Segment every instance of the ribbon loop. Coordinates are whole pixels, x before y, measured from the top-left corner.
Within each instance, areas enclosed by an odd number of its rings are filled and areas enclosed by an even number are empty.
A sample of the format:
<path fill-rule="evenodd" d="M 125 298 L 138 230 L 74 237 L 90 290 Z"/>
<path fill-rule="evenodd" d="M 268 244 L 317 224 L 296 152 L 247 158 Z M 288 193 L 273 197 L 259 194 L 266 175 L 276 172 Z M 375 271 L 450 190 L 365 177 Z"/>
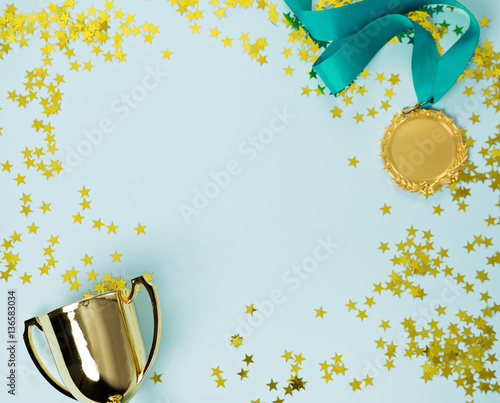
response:
<path fill-rule="evenodd" d="M 332 41 L 313 66 L 332 93 L 338 93 L 352 83 L 384 45 L 397 35 L 409 29 L 414 29 L 414 43 L 412 57 L 412 68 L 413 82 L 419 103 L 426 105 L 437 102 L 453 86 L 464 70 L 472 57 L 479 41 L 480 30 L 478 21 L 466 7 L 454 0 L 437 1 L 433 0 L 366 0 L 336 8 L 321 10 L 312 10 L 310 0 L 284 0 L 290 8 L 316 40 Z M 420 7 L 435 4 L 447 5 L 463 10 L 468 16 L 470 20 L 469 28 L 445 54 L 440 57 L 435 40 L 430 33 L 418 23 L 408 18 L 405 14 Z"/>

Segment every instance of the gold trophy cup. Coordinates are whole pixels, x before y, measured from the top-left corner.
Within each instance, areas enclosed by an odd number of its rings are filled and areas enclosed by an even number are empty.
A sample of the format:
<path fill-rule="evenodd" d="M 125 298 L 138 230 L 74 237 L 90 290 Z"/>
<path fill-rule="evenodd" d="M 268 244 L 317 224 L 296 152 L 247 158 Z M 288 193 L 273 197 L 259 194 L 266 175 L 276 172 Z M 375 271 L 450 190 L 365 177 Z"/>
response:
<path fill-rule="evenodd" d="M 123 289 L 91 297 L 52 311 L 40 317 L 35 317 L 25 321 L 24 342 L 35 365 L 48 382 L 64 395 L 84 403 L 128 402 L 136 392 L 153 364 L 158 350 L 161 332 L 161 314 L 158 296 L 155 288 L 144 276 L 131 279 L 132 288 L 130 293 Z M 154 328 L 152 346 L 147 359 L 142 335 L 135 307 L 133 302 L 140 284 L 144 285 L 151 299 L 154 318 Z M 32 331 L 33 325 L 39 328 L 45 335 L 64 386 L 50 374 L 42 362 L 33 344 Z"/>

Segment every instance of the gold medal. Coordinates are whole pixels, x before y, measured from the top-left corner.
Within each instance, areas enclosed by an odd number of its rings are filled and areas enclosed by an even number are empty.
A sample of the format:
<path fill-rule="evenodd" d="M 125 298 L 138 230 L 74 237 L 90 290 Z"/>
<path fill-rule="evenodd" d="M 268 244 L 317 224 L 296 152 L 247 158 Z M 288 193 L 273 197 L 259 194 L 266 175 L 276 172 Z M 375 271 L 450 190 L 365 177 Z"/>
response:
<path fill-rule="evenodd" d="M 388 127 L 382 140 L 382 149 L 381 156 L 384 162 L 384 167 L 391 175 L 395 183 L 402 188 L 414 192 L 419 192 L 425 195 L 431 194 L 441 186 L 456 181 L 467 163 L 468 149 L 463 139 L 462 130 L 455 124 L 454 119 L 448 117 L 441 111 L 422 109 L 420 104 L 413 108 L 404 110 L 398 115 L 394 119 Z"/>

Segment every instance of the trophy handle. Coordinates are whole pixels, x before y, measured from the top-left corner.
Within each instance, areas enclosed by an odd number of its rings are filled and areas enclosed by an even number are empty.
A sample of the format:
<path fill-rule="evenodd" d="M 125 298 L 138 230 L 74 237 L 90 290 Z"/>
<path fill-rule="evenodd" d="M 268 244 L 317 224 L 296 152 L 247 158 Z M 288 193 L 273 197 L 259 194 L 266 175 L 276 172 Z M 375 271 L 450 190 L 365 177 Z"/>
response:
<path fill-rule="evenodd" d="M 38 317 L 34 317 L 30 319 L 25 321 L 25 328 L 23 337 L 25 344 L 30 356 L 38 370 L 51 385 L 60 392 L 65 395 L 76 400 L 74 396 L 67 389 L 51 375 L 45 366 L 42 362 L 34 346 L 32 335 L 32 326 L 36 326 L 38 328 L 43 332 L 43 329 L 39 321 Z"/>
<path fill-rule="evenodd" d="M 134 300 L 137 293 L 138 287 L 141 283 L 145 287 L 150 297 L 153 311 L 154 321 L 153 339 L 151 349 L 144 368 L 139 375 L 138 380 L 139 384 L 141 382 L 151 368 L 157 353 L 159 346 L 161 331 L 161 315 L 160 304 L 157 292 L 155 286 L 150 283 L 144 276 L 140 276 L 131 280 L 132 289 L 129 295 L 124 298 L 124 303 L 129 303 Z"/>

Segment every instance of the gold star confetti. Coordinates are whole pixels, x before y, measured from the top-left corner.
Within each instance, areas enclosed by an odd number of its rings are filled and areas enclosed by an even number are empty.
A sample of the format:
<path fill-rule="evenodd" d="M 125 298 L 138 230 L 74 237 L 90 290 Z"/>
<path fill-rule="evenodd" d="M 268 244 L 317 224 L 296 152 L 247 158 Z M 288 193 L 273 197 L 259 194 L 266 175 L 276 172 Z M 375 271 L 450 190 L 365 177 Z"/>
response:
<path fill-rule="evenodd" d="M 230 344 L 237 348 L 240 347 L 243 343 L 243 338 L 238 334 L 231 336 L 231 340 Z"/>
<path fill-rule="evenodd" d="M 23 282 L 22 284 L 29 283 L 31 283 L 30 278 L 31 280 L 32 275 L 27 275 L 26 271 L 25 273 L 24 271 L 24 275 L 19 277 Z"/>
<path fill-rule="evenodd" d="M 249 315 L 253 316 L 254 312 L 258 310 L 255 307 L 254 309 L 253 303 L 252 305 L 246 306 L 246 310 L 245 313 L 247 314 L 251 314 Z"/>
<path fill-rule="evenodd" d="M 348 158 L 349 162 L 349 165 L 347 166 L 354 166 L 356 168 L 358 163 L 361 162 L 355 158 L 357 157 L 355 156 L 352 158 Z"/>
<path fill-rule="evenodd" d="M 117 262 L 121 262 L 121 256 L 124 254 L 119 254 L 115 249 L 115 252 L 109 256 L 113 257 L 112 258 L 112 262 L 119 261 Z"/>
<path fill-rule="evenodd" d="M 161 378 L 162 374 L 157 374 L 155 371 L 153 377 L 150 377 L 151 380 L 153 380 L 155 385 L 159 382 L 163 382 Z"/>
<path fill-rule="evenodd" d="M 249 370 L 244 370 L 242 367 L 241 370 L 239 373 L 236 374 L 240 376 L 240 380 L 243 380 L 244 378 L 248 378 L 247 372 L 248 374 Z"/>
<path fill-rule="evenodd" d="M 379 209 L 383 212 L 383 215 L 387 214 L 391 214 L 390 210 L 391 208 L 391 206 L 386 206 L 388 205 L 384 203 L 384 206 Z"/>
<path fill-rule="evenodd" d="M 170 56 L 174 53 L 170 51 L 169 51 L 168 47 L 166 50 L 162 52 L 163 56 L 162 58 L 166 58 L 170 60 Z"/>
<path fill-rule="evenodd" d="M 139 222 L 138 225 L 136 228 L 133 229 L 137 232 L 137 235 L 144 234 L 145 234 L 145 230 L 146 226 L 142 226 Z"/>
<path fill-rule="evenodd" d="M 246 354 L 245 353 L 245 358 L 241 361 L 244 361 L 247 365 L 247 367 L 250 363 L 254 363 L 253 359 L 253 355 L 249 356 Z"/>
<path fill-rule="evenodd" d="M 224 379 L 220 377 L 217 377 L 217 379 L 215 379 L 216 385 L 217 383 L 217 388 L 222 387 L 226 388 L 225 387 L 225 383 L 227 380 L 228 379 Z"/>

